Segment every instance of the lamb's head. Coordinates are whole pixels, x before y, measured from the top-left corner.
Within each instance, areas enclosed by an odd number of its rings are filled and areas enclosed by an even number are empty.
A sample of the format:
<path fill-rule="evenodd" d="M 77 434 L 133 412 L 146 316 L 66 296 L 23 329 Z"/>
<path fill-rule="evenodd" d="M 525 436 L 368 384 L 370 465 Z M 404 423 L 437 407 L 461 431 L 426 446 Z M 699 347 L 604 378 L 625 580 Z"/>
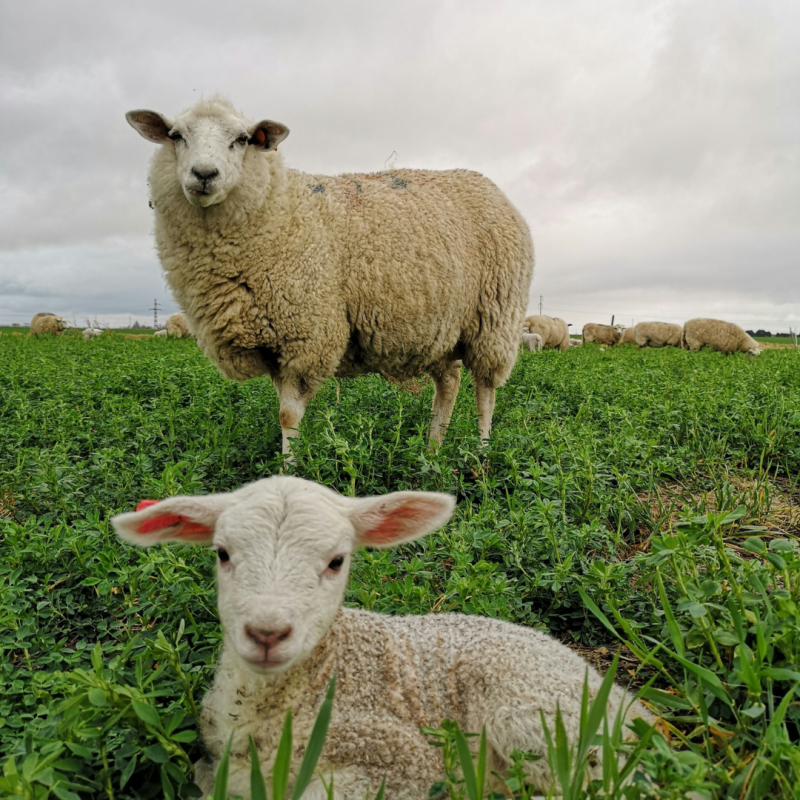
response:
<path fill-rule="evenodd" d="M 621 339 L 623 334 L 625 330 L 625 326 L 621 324 L 617 324 L 613 326 L 617 341 Z"/>
<path fill-rule="evenodd" d="M 209 101 L 202 101 L 171 121 L 155 111 L 137 110 L 127 112 L 126 119 L 144 138 L 174 150 L 176 177 L 187 200 L 195 206 L 206 207 L 221 203 L 241 181 L 248 149 L 272 150 L 289 135 L 289 129 L 281 123 L 267 120 L 252 124 L 238 113 L 228 101 L 217 98 Z"/>
<path fill-rule="evenodd" d="M 217 551 L 218 605 L 227 643 L 249 668 L 268 673 L 281 672 L 305 659 L 323 638 L 338 612 L 344 596 L 353 552 L 360 546 L 387 547 L 416 539 L 443 525 L 453 513 L 454 498 L 444 494 L 408 491 L 368 498 L 346 498 L 318 484 L 287 476 L 274 476 L 251 484 L 231 493 L 196 497 L 175 497 L 159 502 L 145 501 L 136 512 L 115 516 L 111 521 L 118 534 L 127 541 L 146 547 L 167 541 L 212 545 Z"/>

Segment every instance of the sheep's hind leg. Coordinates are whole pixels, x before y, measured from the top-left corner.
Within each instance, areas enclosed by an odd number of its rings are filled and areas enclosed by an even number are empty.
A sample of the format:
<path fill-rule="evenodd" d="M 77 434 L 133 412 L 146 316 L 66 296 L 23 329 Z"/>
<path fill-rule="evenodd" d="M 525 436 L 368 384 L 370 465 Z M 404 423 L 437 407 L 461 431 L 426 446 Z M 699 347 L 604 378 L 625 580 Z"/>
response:
<path fill-rule="evenodd" d="M 487 443 L 490 435 L 493 414 L 495 403 L 495 388 L 490 379 L 482 379 L 475 376 L 475 388 L 478 416 L 479 432 L 482 443 Z"/>
<path fill-rule="evenodd" d="M 436 447 L 441 445 L 453 411 L 457 396 L 461 377 L 461 361 L 450 363 L 441 374 L 434 377 L 435 389 L 433 404 L 433 410 L 429 435 L 431 447 Z"/>

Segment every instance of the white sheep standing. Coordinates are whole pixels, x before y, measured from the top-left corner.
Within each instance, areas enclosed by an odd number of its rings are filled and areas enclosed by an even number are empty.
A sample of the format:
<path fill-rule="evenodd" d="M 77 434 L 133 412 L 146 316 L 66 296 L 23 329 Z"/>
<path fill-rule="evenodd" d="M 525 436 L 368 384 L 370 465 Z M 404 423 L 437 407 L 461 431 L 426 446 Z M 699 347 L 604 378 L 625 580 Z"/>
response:
<path fill-rule="evenodd" d="M 707 347 L 728 354 L 735 352 L 743 352 L 754 358 L 762 352 L 757 342 L 739 326 L 728 322 L 707 318 L 696 318 L 685 323 L 683 330 L 683 346 L 687 349 L 694 351 Z"/>
<path fill-rule="evenodd" d="M 543 347 L 542 336 L 537 333 L 531 333 L 523 332 L 521 336 L 522 341 L 526 346 L 528 350 L 536 352 L 541 351 Z"/>
<path fill-rule="evenodd" d="M 136 512 L 119 515 L 110 520 L 120 537 L 143 548 L 168 541 L 210 545 L 217 551 L 218 606 L 225 640 L 213 686 L 204 698 L 199 728 L 211 762 L 198 762 L 195 779 L 207 793 L 230 734 L 234 732 L 229 792 L 249 797 L 248 734 L 254 737 L 265 773 L 269 775 L 286 713 L 291 708 L 296 743 L 291 776 L 296 777 L 299 759 L 331 677 L 337 674 L 337 689 L 329 731 L 320 762 L 322 775 L 333 778 L 337 800 L 360 800 L 375 793 L 385 775 L 387 796 L 399 800 L 420 800 L 443 774 L 441 750 L 430 746 L 419 727 L 438 727 L 444 718 L 455 719 L 464 731 L 480 731 L 485 725 L 490 767 L 501 770 L 515 749 L 547 755 L 540 710 L 553 732 L 557 707 L 561 708 L 568 737 L 577 738 L 584 679 L 594 695 L 601 682 L 600 675 L 572 650 L 542 632 L 493 619 L 455 614 L 397 617 L 342 607 L 353 552 L 362 546 L 388 547 L 414 540 L 444 525 L 454 512 L 454 498 L 445 494 L 405 491 L 369 498 L 348 498 L 318 484 L 289 476 L 276 476 L 253 483 L 233 492 L 142 502 Z M 627 719 L 649 717 L 647 710 L 616 685 L 607 706 L 612 718 L 624 707 Z M 544 790 L 550 782 L 546 759 L 527 763 L 532 781 Z M 318 778 L 302 797 L 317 800 L 327 796 Z M 593 775 L 600 774 L 602 757 L 599 753 Z"/>
<path fill-rule="evenodd" d="M 283 452 L 288 452 L 309 401 L 326 378 L 376 372 L 402 379 L 430 374 L 435 385 L 430 437 L 440 443 L 452 413 L 460 380 L 461 362 L 473 372 L 481 438 L 489 437 L 496 389 L 505 382 L 514 364 L 533 266 L 533 252 L 529 229 L 518 211 L 489 179 L 472 171 L 400 170 L 373 174 L 313 175 L 287 169 L 276 147 L 290 134 L 286 125 L 266 119 L 252 124 L 225 99 L 204 100 L 172 120 L 146 109 L 128 112 L 127 120 L 144 138 L 162 145 L 152 160 L 150 180 L 158 252 L 167 280 L 201 347 L 227 377 L 242 380 L 268 374 L 279 394 Z"/>
<path fill-rule="evenodd" d="M 82 333 L 82 337 L 84 340 L 88 340 L 96 338 L 102 335 L 103 331 L 102 329 L 92 328 L 91 327 L 83 330 Z"/>

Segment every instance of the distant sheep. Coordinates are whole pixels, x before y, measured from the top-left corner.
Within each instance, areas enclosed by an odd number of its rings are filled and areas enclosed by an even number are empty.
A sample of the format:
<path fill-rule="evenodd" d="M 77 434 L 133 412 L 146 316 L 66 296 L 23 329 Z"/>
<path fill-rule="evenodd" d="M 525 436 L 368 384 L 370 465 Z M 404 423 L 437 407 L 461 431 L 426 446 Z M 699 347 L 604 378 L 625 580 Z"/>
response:
<path fill-rule="evenodd" d="M 636 344 L 641 348 L 649 347 L 658 348 L 667 346 L 682 347 L 683 326 L 675 324 L 660 322 L 641 322 L 635 326 L 635 336 Z"/>
<path fill-rule="evenodd" d="M 609 346 L 613 346 L 619 343 L 625 329 L 623 325 L 619 324 L 612 326 L 593 323 L 587 323 L 583 329 L 583 339 L 584 343 L 595 343 Z"/>
<path fill-rule="evenodd" d="M 353 553 L 362 546 L 384 548 L 412 541 L 444 525 L 454 512 L 453 496 L 408 490 L 370 498 L 346 498 L 323 486 L 294 477 L 274 475 L 229 493 L 142 502 L 139 511 L 116 516 L 110 521 L 120 537 L 143 548 L 168 541 L 211 545 L 217 552 L 217 598 L 225 641 L 214 683 L 204 700 L 198 724 L 209 760 L 196 764 L 195 780 L 207 795 L 213 788 L 213 775 L 232 733 L 233 741 L 228 792 L 249 797 L 250 776 L 248 734 L 253 736 L 268 781 L 286 712 L 291 709 L 296 742 L 306 742 L 332 674 L 338 678 L 329 732 L 321 755 L 319 773 L 334 784 L 336 800 L 362 800 L 375 795 L 385 774 L 386 796 L 399 800 L 420 800 L 443 774 L 442 750 L 430 746 L 420 727 L 439 727 L 446 716 L 457 721 L 464 731 L 487 731 L 487 763 L 498 769 L 509 764 L 513 750 L 530 751 L 543 759 L 524 763 L 538 789 L 547 790 L 551 780 L 540 711 L 554 733 L 556 709 L 560 707 L 568 737 L 577 740 L 584 680 L 588 675 L 589 693 L 597 693 L 602 677 L 575 652 L 541 631 L 474 615 L 444 614 L 393 616 L 342 607 Z M 607 707 L 612 720 L 622 708 L 628 720 L 651 715 L 620 687 L 614 686 Z M 302 797 L 315 799 L 328 797 L 318 777 Z M 603 753 L 598 752 L 590 776 L 602 773 Z M 302 750 L 295 749 L 290 775 L 296 776 Z"/>
<path fill-rule="evenodd" d="M 762 353 L 758 343 L 741 328 L 733 323 L 707 318 L 698 318 L 688 321 L 683 327 L 683 347 L 695 352 L 705 346 L 727 354 L 735 352 L 743 352 L 753 357 Z"/>
<path fill-rule="evenodd" d="M 168 334 L 166 329 L 160 329 L 162 330 L 158 330 L 152 335 L 155 337 L 161 338 L 165 338 L 169 335 Z"/>
<path fill-rule="evenodd" d="M 524 320 L 523 331 L 529 333 L 536 333 L 541 336 L 543 349 L 556 349 L 563 351 L 567 349 L 570 337 L 567 323 L 562 318 L 555 318 L 544 315 L 530 315 Z"/>
<path fill-rule="evenodd" d="M 30 335 L 37 336 L 46 334 L 59 335 L 68 327 L 68 323 L 63 317 L 47 312 L 34 314 L 30 327 Z"/>
<path fill-rule="evenodd" d="M 519 212 L 489 179 L 472 171 L 400 170 L 373 174 L 313 175 L 287 169 L 276 147 L 290 134 L 286 125 L 266 119 L 252 124 L 225 99 L 204 100 L 172 120 L 147 109 L 128 112 L 127 121 L 145 138 L 162 146 L 151 161 L 150 180 L 158 252 L 167 280 L 201 347 L 226 377 L 241 380 L 268 374 L 279 394 L 283 452 L 289 452 L 308 402 L 328 377 L 380 373 L 400 380 L 429 374 L 436 384 L 429 438 L 440 443 L 455 404 L 462 364 L 473 373 L 481 439 L 489 438 L 496 388 L 504 384 L 514 365 L 533 266 L 533 249 L 528 226 Z"/>
<path fill-rule="evenodd" d="M 636 344 L 635 327 L 626 327 L 623 332 L 622 336 L 618 343 L 619 345 L 632 344 Z"/>
<path fill-rule="evenodd" d="M 85 340 L 96 338 L 103 334 L 103 330 L 99 329 L 91 328 L 85 328 L 82 333 L 82 338 Z"/>
<path fill-rule="evenodd" d="M 183 313 L 179 312 L 171 315 L 167 320 L 165 330 L 167 335 L 176 338 L 191 338 L 192 334 L 187 319 Z"/>
<path fill-rule="evenodd" d="M 522 333 L 522 341 L 526 346 L 528 350 L 536 352 L 541 351 L 543 346 L 541 334 L 536 333 Z"/>

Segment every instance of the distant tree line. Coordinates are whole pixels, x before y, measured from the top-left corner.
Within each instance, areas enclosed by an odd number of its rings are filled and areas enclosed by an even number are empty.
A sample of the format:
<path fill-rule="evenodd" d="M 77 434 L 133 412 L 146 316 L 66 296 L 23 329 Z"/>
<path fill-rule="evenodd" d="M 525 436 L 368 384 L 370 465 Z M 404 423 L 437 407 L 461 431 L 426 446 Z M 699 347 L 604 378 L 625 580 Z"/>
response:
<path fill-rule="evenodd" d="M 750 330 L 746 330 L 747 334 L 753 337 L 784 337 L 791 338 L 793 334 L 786 332 L 779 332 L 772 334 L 771 332 L 760 329 L 756 331 Z"/>

